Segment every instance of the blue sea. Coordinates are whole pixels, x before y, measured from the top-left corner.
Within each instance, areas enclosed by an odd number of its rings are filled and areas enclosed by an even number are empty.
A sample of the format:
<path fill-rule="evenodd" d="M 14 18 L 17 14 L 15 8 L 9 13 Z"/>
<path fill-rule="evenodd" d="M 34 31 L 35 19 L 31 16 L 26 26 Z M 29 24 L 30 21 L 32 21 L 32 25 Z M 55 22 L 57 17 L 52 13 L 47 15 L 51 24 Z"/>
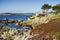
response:
<path fill-rule="evenodd" d="M 0 20 L 4 19 L 5 18 L 15 20 L 26 20 L 30 17 L 36 14 L 30 13 L 22 13 L 18 14 L 20 13 L 14 13 L 16 14 L 13 13 L 9 14 L 11 13 L 8 14 L 4 13 L 6 14 L 2 13 L 4 14 L 0 14 Z"/>
<path fill-rule="evenodd" d="M 10 19 L 15 20 L 23 20 L 24 21 L 28 19 L 28 18 L 34 16 L 32 15 L 36 15 L 32 13 L 19 13 L 21 14 L 17 13 L 10 13 L 12 14 L 8 13 L 2 13 L 4 14 L 0 14 L 0 20 L 4 20 L 2 19 L 7 18 L 8 20 L 12 20 Z M 7 24 L 3 24 L 3 26 L 7 26 L 13 28 L 22 28 L 22 26 L 17 26 L 10 24 L 5 25 Z"/>

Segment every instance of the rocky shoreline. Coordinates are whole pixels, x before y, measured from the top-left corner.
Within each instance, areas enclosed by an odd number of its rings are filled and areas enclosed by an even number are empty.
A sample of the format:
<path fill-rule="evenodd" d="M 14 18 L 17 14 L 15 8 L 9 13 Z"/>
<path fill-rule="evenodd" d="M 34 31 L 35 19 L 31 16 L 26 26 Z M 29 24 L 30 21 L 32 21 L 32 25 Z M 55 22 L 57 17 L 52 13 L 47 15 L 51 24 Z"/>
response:
<path fill-rule="evenodd" d="M 44 36 L 45 31 L 43 29 L 48 28 L 49 29 L 49 26 L 50 26 L 50 21 L 52 21 L 53 20 L 55 22 L 54 19 L 60 19 L 60 15 L 58 14 L 56 15 L 56 14 L 52 13 L 51 14 L 46 14 L 47 15 L 43 14 L 43 17 L 42 14 L 38 14 L 39 15 L 33 16 L 24 21 L 21 20 L 16 20 L 14 21 L 14 20 L 6 20 L 6 19 L 5 20 L 0 20 L 0 22 L 7 23 L 8 24 L 8 23 L 17 23 L 15 24 L 16 26 L 28 26 L 24 28 L 24 27 L 23 27 L 23 29 L 9 28 L 8 27 L 3 27 L 3 25 L 2 26 L 0 26 L 1 28 L 0 28 L 0 39 L 2 39 L 2 40 L 34 40 L 34 39 L 39 39 L 40 40 L 39 38 L 43 38 L 41 37 L 43 35 Z M 53 24 L 55 25 L 57 25 L 57 24 L 52 23 L 52 26 L 53 26 Z M 46 34 L 49 34 L 50 32 L 49 32 L 48 33 L 46 32 Z M 38 31 L 42 29 L 43 31 Z M 31 29 L 28 28 L 30 27 Z M 43 28 L 41 26 L 43 26 Z M 48 27 L 46 27 L 46 26 L 48 26 Z M 44 24 L 47 24 L 47 25 Z M 48 25 L 49 24 L 49 26 Z M 44 26 L 45 25 L 45 27 Z M 55 27 L 55 26 L 54 26 Z M 40 27 L 41 27 L 41 28 Z M 40 28 L 40 29 L 39 28 Z M 36 37 L 36 38 L 35 38 Z"/>

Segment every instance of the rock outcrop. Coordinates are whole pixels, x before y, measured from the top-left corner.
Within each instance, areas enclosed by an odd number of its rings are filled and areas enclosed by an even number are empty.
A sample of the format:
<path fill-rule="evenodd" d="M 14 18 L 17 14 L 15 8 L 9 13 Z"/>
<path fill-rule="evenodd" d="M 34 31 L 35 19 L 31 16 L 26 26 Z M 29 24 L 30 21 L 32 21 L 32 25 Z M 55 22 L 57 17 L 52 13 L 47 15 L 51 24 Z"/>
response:
<path fill-rule="evenodd" d="M 59 34 L 60 31 L 60 16 L 54 14 L 49 14 L 45 17 L 40 18 L 40 20 L 42 24 L 37 25 L 31 32 L 30 34 L 32 37 L 31 38 L 28 38 L 28 40 L 34 40 L 37 39 L 37 40 L 43 40 L 43 39 L 46 40 L 46 38 L 45 37 L 48 36 L 48 38 L 47 39 L 51 40 L 54 39 L 53 36 L 56 38 L 56 40 L 60 39 L 58 36 L 60 36 L 60 35 L 57 36 L 57 34 Z M 43 21 L 44 23 L 42 23 Z M 46 21 L 47 21 L 47 24 Z M 56 34 L 56 33 L 58 33 Z M 47 19 L 47 20 L 46 19 Z"/>

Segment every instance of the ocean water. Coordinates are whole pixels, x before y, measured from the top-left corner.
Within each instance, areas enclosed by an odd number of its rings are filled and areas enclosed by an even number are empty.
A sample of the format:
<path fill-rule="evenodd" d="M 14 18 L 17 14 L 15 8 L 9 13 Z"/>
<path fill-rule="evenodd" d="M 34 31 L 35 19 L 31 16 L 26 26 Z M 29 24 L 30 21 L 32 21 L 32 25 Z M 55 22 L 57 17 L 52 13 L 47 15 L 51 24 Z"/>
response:
<path fill-rule="evenodd" d="M 4 18 L 16 20 L 26 20 L 30 17 L 34 15 L 33 13 L 24 13 L 26 14 L 22 13 L 18 14 L 17 13 L 15 14 L 0 14 L 0 20 L 4 19 Z"/>
<path fill-rule="evenodd" d="M 21 14 L 0 14 L 0 20 L 7 18 L 8 20 L 12 20 L 10 19 L 15 20 L 26 20 L 30 17 L 36 14 L 31 13 L 27 13 L 23 14 L 19 13 Z M 21 26 L 17 26 L 10 24 L 5 25 L 7 24 L 3 24 L 3 26 L 7 26 L 11 28 L 18 28 L 16 29 L 21 28 L 23 27 Z"/>

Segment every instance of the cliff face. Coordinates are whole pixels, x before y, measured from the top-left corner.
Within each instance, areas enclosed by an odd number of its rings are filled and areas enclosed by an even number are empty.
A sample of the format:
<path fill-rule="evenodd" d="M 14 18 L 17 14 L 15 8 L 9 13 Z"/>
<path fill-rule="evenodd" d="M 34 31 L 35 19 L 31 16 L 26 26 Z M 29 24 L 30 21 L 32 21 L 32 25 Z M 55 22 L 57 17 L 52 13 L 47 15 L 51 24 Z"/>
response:
<path fill-rule="evenodd" d="M 60 39 L 58 36 L 60 36 L 60 16 L 53 14 L 48 14 L 48 15 L 40 18 L 40 23 L 42 24 L 37 24 L 39 25 L 35 26 L 35 28 L 30 32 L 31 38 L 28 38 L 28 40 L 36 40 L 34 39 L 38 40 L 42 40 L 45 39 L 46 40 L 46 36 L 48 40 L 49 39 L 50 40 L 54 39 L 55 37 L 56 40 Z M 46 21 L 47 21 L 47 22 L 46 23 Z M 57 33 L 57 34 L 56 35 L 56 33 Z M 53 37 L 54 35 L 54 38 Z"/>
<path fill-rule="evenodd" d="M 55 35 L 56 32 L 60 32 L 60 19 L 54 19 L 49 22 L 45 24 L 38 25 L 35 27 L 36 28 L 32 30 L 30 34 L 31 35 L 35 35 L 31 38 L 27 40 L 31 40 L 30 39 L 32 40 L 41 38 L 47 35 L 51 35 L 49 36 L 54 35 Z"/>
<path fill-rule="evenodd" d="M 37 25 L 35 29 L 32 30 L 38 30 L 36 29 L 40 30 L 44 30 L 45 32 L 48 31 L 48 32 L 51 31 L 60 31 L 59 27 L 60 29 L 60 19 L 55 19 L 45 24 Z"/>

